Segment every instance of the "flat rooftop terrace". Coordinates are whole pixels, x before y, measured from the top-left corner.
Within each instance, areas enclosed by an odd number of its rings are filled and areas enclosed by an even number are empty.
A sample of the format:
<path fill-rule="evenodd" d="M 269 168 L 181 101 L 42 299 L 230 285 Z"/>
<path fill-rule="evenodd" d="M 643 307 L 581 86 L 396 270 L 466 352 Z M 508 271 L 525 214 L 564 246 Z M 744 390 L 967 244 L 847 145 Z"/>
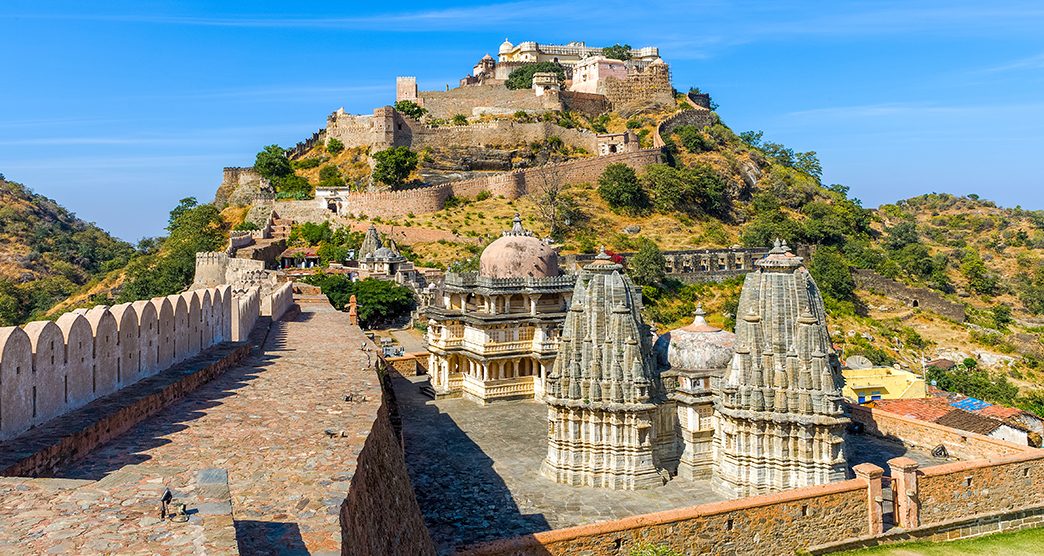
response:
<path fill-rule="evenodd" d="M 381 400 L 380 382 L 361 346 L 366 340 L 360 329 L 348 325 L 348 315 L 334 310 L 328 303 L 303 303 L 301 313 L 291 313 L 282 321 L 273 323 L 262 351 L 199 388 L 48 479 L 0 478 L 0 554 L 15 550 L 35 554 L 176 554 L 207 553 L 280 554 L 341 554 L 339 513 L 355 471 L 356 462 Z M 159 497 L 169 487 L 177 500 L 189 500 L 194 511 L 186 524 L 159 521 Z M 206 550 L 207 546 L 224 546 L 227 550 Z M 227 489 L 220 483 L 227 472 Z"/>
<path fill-rule="evenodd" d="M 432 400 L 419 390 L 427 377 L 396 377 L 393 382 L 401 416 L 407 466 L 424 519 L 441 553 L 468 544 L 725 500 L 710 488 L 710 481 L 691 481 L 676 477 L 664 486 L 646 490 L 624 491 L 562 485 L 540 476 L 539 469 L 547 449 L 547 410 L 545 404 L 535 401 L 500 402 L 485 406 L 463 399 Z M 907 449 L 896 443 L 868 435 L 854 435 L 848 443 L 850 465 L 869 461 L 887 469 L 886 460 L 905 454 L 925 466 L 942 463 L 924 451 Z"/>

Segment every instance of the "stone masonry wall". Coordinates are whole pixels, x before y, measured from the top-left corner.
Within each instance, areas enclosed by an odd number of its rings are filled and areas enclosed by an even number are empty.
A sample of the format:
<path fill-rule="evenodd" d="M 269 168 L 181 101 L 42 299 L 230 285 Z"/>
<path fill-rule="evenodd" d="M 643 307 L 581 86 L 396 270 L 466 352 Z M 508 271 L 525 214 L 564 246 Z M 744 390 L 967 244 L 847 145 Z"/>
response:
<path fill-rule="evenodd" d="M 608 522 L 538 533 L 529 536 L 488 543 L 458 551 L 463 556 L 516 556 L 593 554 L 606 555 L 625 555 L 640 544 L 662 545 L 682 554 L 717 554 L 770 555 L 789 554 L 812 545 L 846 537 L 854 537 L 869 534 L 868 484 L 860 478 L 841 482 L 786 491 L 778 493 L 638 516 Z"/>
<path fill-rule="evenodd" d="M 938 293 L 926 288 L 908 286 L 880 275 L 871 270 L 859 269 L 854 269 L 853 274 L 857 287 L 879 293 L 886 296 L 900 300 L 909 306 L 924 308 L 958 322 L 963 322 L 966 318 L 964 305 L 946 300 L 943 296 Z"/>
<path fill-rule="evenodd" d="M 536 96 L 532 89 L 512 90 L 498 84 L 496 85 L 474 85 L 464 86 L 445 91 L 419 91 L 418 96 L 418 103 L 426 109 L 436 118 L 448 119 L 459 113 L 470 117 L 478 111 L 495 108 L 497 112 L 510 113 L 520 110 L 535 112 L 562 110 L 561 102 L 557 95 Z"/>
<path fill-rule="evenodd" d="M 363 447 L 358 456 L 356 471 L 347 496 L 341 507 L 340 518 L 342 533 L 342 555 L 379 556 L 393 554 L 406 554 L 423 556 L 435 554 L 435 549 L 421 514 L 406 467 L 403 451 L 396 404 L 389 380 L 388 369 L 382 378 L 382 397 L 381 404 Z"/>
<path fill-rule="evenodd" d="M 1041 495 L 1044 491 L 1044 450 L 1033 450 L 1024 453 L 999 459 L 967 461 L 929 467 L 919 471 L 917 481 L 921 523 L 934 523 L 981 514 L 985 514 L 1041 505 Z"/>
<path fill-rule="evenodd" d="M 408 146 L 415 151 L 426 147 L 469 146 L 513 146 L 545 141 L 552 136 L 559 137 L 566 146 L 583 149 L 592 154 L 598 152 L 598 136 L 590 131 L 565 128 L 550 122 L 535 122 L 523 123 L 510 120 L 497 120 L 461 126 L 452 125 L 436 127 L 430 127 L 409 118 L 401 117 L 405 128 L 399 130 L 396 124 L 396 145 Z"/>
<path fill-rule="evenodd" d="M 30 323 L 23 328 L 13 327 L 0 328 L 0 442 L 13 439 L 31 428 L 151 376 L 232 337 L 233 306 L 238 298 L 228 286 L 194 290 L 161 298 L 62 314 L 56 322 L 42 321 Z"/>
<path fill-rule="evenodd" d="M 849 409 L 852 420 L 863 424 L 867 433 L 898 441 L 907 446 L 931 450 L 940 445 L 944 445 L 950 455 L 963 459 L 994 458 L 1023 453 L 1034 449 L 966 431 L 959 430 L 877 409 L 851 405 Z"/>
<path fill-rule="evenodd" d="M 662 152 L 658 149 L 646 149 L 633 152 L 588 158 L 459 181 L 433 187 L 417 188 L 397 191 L 352 193 L 347 197 L 347 213 L 357 216 L 378 217 L 383 218 L 434 212 L 441 209 L 445 201 L 450 195 L 461 196 L 473 196 L 483 191 L 513 199 L 525 194 L 538 185 L 544 172 L 558 173 L 558 178 L 567 183 L 595 182 L 608 164 L 622 163 L 639 170 L 651 164 L 660 162 Z"/>

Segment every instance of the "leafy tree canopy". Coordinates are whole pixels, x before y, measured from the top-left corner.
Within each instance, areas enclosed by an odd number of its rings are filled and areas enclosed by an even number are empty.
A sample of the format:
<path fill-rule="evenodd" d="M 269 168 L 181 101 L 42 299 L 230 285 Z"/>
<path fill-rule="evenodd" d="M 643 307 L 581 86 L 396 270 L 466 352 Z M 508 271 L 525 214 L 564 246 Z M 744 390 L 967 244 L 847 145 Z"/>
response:
<path fill-rule="evenodd" d="M 608 165 L 598 179 L 598 194 L 614 209 L 629 212 L 641 212 L 649 206 L 649 200 L 639 181 L 634 169 L 622 163 L 614 163 Z"/>
<path fill-rule="evenodd" d="M 401 100 L 394 103 L 394 108 L 399 112 L 411 118 L 419 120 L 422 116 L 428 112 L 428 110 L 409 100 Z"/>
<path fill-rule="evenodd" d="M 662 283 L 666 276 L 666 261 L 662 253 L 654 242 L 647 238 L 641 238 L 638 250 L 628 262 L 628 273 L 636 284 L 644 286 L 656 285 Z"/>
<path fill-rule="evenodd" d="M 256 155 L 254 169 L 263 177 L 270 180 L 274 180 L 292 175 L 294 172 L 284 150 L 277 145 L 269 145 Z"/>
<path fill-rule="evenodd" d="M 394 282 L 370 278 L 354 283 L 349 276 L 341 274 L 316 274 L 302 279 L 304 281 L 319 286 L 327 296 L 333 306 L 341 310 L 345 310 L 352 295 L 356 295 L 360 325 L 367 328 L 391 324 L 409 315 L 415 305 L 415 301 L 411 290 Z"/>
<path fill-rule="evenodd" d="M 533 74 L 537 73 L 552 72 L 557 74 L 560 81 L 565 81 L 565 72 L 563 67 L 559 64 L 548 61 L 535 63 L 526 64 L 512 71 L 505 82 L 505 86 L 510 89 L 527 89 L 532 87 Z"/>
<path fill-rule="evenodd" d="M 416 169 L 418 162 L 418 155 L 405 146 L 399 146 L 377 152 L 373 156 L 376 162 L 373 174 L 374 179 L 379 182 L 392 187 L 402 186 L 411 173 Z"/>
<path fill-rule="evenodd" d="M 608 47 L 602 49 L 602 55 L 608 58 L 618 60 L 626 61 L 631 59 L 631 46 L 628 44 L 622 44 L 617 43 L 612 46 Z"/>
<path fill-rule="evenodd" d="M 338 154 L 343 151 L 345 147 L 344 143 L 340 140 L 336 138 L 332 138 L 327 141 L 326 149 L 329 154 L 334 155 Z"/>

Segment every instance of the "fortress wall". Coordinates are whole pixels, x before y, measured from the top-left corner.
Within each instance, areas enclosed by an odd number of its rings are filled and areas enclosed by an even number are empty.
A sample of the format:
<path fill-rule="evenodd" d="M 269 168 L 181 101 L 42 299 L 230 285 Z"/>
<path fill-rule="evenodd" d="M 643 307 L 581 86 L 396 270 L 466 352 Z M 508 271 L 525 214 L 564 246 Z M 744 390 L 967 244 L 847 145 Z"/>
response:
<path fill-rule="evenodd" d="M 535 112 L 555 111 L 563 109 L 560 100 L 554 95 L 536 96 L 533 89 L 512 90 L 499 85 L 474 85 L 464 86 L 445 91 L 420 91 L 417 95 L 417 102 L 437 118 L 449 119 L 458 114 L 472 116 L 477 109 L 494 108 L 499 112 L 511 113 L 520 110 Z"/>
<path fill-rule="evenodd" d="M 262 297 L 260 313 L 263 316 L 270 316 L 273 321 L 279 320 L 290 308 L 293 304 L 293 293 L 292 282 L 286 282 L 276 289 L 270 294 Z"/>
<path fill-rule="evenodd" d="M 260 314 L 260 288 L 255 287 L 241 295 L 235 296 L 230 304 L 230 340 L 236 342 L 241 342 L 247 339 Z"/>
<path fill-rule="evenodd" d="M 0 442 L 13 439 L 31 428 L 136 383 L 231 337 L 234 323 L 243 340 L 259 314 L 256 290 L 251 296 L 233 296 L 228 285 L 218 288 L 202 289 L 156 299 L 63 314 L 54 322 L 40 321 L 27 324 L 24 328 L 14 327 L 0 328 Z M 282 315 L 292 301 L 287 284 L 274 294 L 270 305 Z M 238 323 L 233 320 L 233 308 L 237 309 Z"/>
<path fill-rule="evenodd" d="M 653 143 L 657 146 L 663 146 L 675 128 L 679 126 L 694 126 L 701 128 L 714 124 L 716 120 L 716 116 L 711 110 L 694 104 L 690 102 L 693 108 L 688 110 L 683 110 L 661 122 L 657 128 Z"/>
<path fill-rule="evenodd" d="M 871 270 L 859 269 L 852 269 L 853 276 L 858 288 L 869 290 L 901 301 L 911 307 L 920 307 L 939 314 L 958 322 L 964 322 L 966 317 L 964 305 L 946 300 L 942 295 L 927 288 L 909 286 L 882 276 Z"/>
<path fill-rule="evenodd" d="M 1028 446 L 1020 445 L 966 431 L 951 428 L 923 420 L 908 418 L 891 412 L 854 405 L 849 405 L 850 416 L 854 422 L 862 423 L 867 433 L 901 442 L 907 446 L 930 450 L 940 445 L 944 445 L 950 455 L 962 459 L 984 459 L 1001 457 L 1033 451 Z"/>
<path fill-rule="evenodd" d="M 381 401 L 356 462 L 356 470 L 340 512 L 340 520 L 342 535 L 342 555 L 381 556 L 390 554 L 435 555 L 435 549 L 421 513 L 407 469 L 401 441 L 401 430 L 397 429 L 399 418 L 391 383 L 391 373 L 385 373 L 380 382 L 382 388 Z"/>
<path fill-rule="evenodd" d="M 586 158 L 533 168 L 515 170 L 431 187 L 423 187 L 396 191 L 351 193 L 347 199 L 347 212 L 356 216 L 379 217 L 385 218 L 403 216 L 410 213 L 419 214 L 434 212 L 441 209 L 446 199 L 451 195 L 472 197 L 483 191 L 513 199 L 536 190 L 541 186 L 543 173 L 553 174 L 565 183 L 595 182 L 609 164 L 622 163 L 639 170 L 650 164 L 660 162 L 662 153 L 659 149 L 644 149 L 633 152 Z"/>
<path fill-rule="evenodd" d="M 324 140 L 331 138 L 336 138 L 344 143 L 346 148 L 365 147 L 378 143 L 378 138 L 373 129 L 373 115 L 353 115 L 340 112 L 336 112 L 328 117 Z"/>
<path fill-rule="evenodd" d="M 724 552 L 756 556 L 790 554 L 809 546 L 848 537 L 859 537 L 870 533 L 869 488 L 866 480 L 854 479 L 845 481 L 784 491 L 777 493 L 648 514 L 594 524 L 550 531 L 475 546 L 458 551 L 460 556 L 523 555 L 626 554 L 641 544 L 663 545 L 681 554 L 707 554 Z"/>
<path fill-rule="evenodd" d="M 417 150 L 427 147 L 443 147 L 456 145 L 475 146 L 512 146 L 544 141 L 553 136 L 560 138 L 566 146 L 583 149 L 592 154 L 597 153 L 598 143 L 597 135 L 588 131 L 565 128 L 549 122 L 538 122 L 522 123 L 509 120 L 497 120 L 461 126 L 452 125 L 436 127 L 429 127 L 403 116 L 402 120 L 409 128 L 408 136 L 396 130 L 396 144 L 403 144 Z"/>

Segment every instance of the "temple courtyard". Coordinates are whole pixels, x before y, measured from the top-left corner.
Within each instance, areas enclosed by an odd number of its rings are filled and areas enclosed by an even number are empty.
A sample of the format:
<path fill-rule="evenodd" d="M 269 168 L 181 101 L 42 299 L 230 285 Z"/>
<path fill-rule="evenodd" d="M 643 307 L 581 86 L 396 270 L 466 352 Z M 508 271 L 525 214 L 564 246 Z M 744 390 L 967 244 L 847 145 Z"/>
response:
<path fill-rule="evenodd" d="M 537 401 L 498 402 L 484 407 L 464 399 L 432 400 L 420 391 L 427 377 L 395 377 L 393 382 L 402 420 L 405 456 L 418 502 L 433 539 L 442 551 L 479 542 L 724 500 L 711 489 L 709 480 L 691 481 L 676 477 L 666 485 L 651 489 L 630 491 L 561 485 L 539 475 L 540 465 L 547 453 L 547 406 Z M 939 464 L 930 454 L 866 435 L 853 435 L 849 445 L 851 464 L 870 461 L 887 469 L 886 460 L 903 455 L 925 464 Z"/>

